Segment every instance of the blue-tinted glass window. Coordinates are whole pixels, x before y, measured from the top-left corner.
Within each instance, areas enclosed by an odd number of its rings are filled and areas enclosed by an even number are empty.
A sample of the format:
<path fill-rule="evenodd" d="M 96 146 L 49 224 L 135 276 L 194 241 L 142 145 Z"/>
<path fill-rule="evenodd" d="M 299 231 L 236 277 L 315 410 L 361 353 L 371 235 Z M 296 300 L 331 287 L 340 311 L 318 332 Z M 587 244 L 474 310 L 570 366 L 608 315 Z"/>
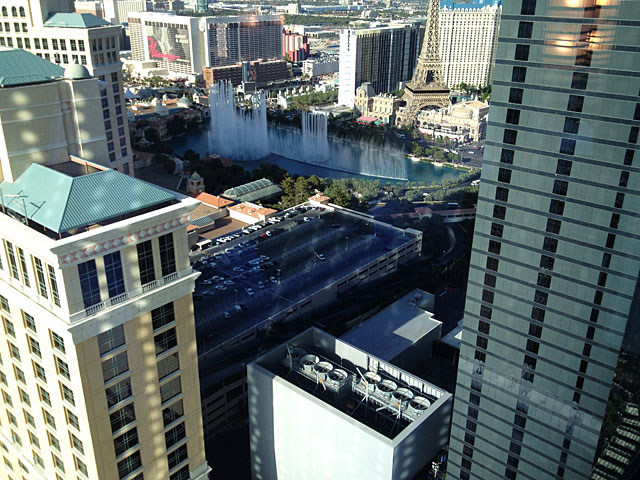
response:
<path fill-rule="evenodd" d="M 78 269 L 84 305 L 87 308 L 100 302 L 101 300 L 95 260 L 91 260 L 86 262 L 85 262 L 78 265 Z"/>
<path fill-rule="evenodd" d="M 125 287 L 123 275 L 120 251 L 115 252 L 104 256 L 104 264 L 108 287 L 109 297 L 112 298 L 125 292 Z"/>

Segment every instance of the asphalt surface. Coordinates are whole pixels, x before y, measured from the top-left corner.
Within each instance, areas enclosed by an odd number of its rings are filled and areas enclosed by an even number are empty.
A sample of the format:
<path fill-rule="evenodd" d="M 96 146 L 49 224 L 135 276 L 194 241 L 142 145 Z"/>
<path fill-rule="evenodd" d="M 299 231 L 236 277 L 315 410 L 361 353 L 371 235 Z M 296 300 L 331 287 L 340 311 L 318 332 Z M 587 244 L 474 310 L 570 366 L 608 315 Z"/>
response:
<path fill-rule="evenodd" d="M 381 256 L 387 251 L 406 243 L 408 239 L 396 230 L 373 225 L 364 220 L 345 215 L 314 209 L 287 220 L 209 250 L 204 254 L 192 255 L 194 267 L 203 273 L 197 280 L 194 296 L 195 317 L 200 355 L 272 318 L 277 321 L 283 310 Z M 266 236 L 266 231 L 272 232 L 272 236 Z M 275 230 L 284 230 L 277 235 Z"/>

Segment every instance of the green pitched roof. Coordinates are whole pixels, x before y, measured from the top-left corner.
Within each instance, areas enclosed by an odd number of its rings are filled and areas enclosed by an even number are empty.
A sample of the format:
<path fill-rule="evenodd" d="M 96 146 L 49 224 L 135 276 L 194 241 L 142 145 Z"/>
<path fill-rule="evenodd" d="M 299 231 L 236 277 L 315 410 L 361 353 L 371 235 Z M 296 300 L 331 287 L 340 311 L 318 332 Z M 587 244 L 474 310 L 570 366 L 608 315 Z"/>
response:
<path fill-rule="evenodd" d="M 228 189 L 223 194 L 225 197 L 237 200 L 250 202 L 269 197 L 279 194 L 282 190 L 279 186 L 273 184 L 273 182 L 264 178 L 249 183 Z"/>
<path fill-rule="evenodd" d="M 81 28 L 88 28 L 106 26 L 110 26 L 110 23 L 92 14 L 84 13 L 53 13 L 44 23 L 44 27 L 58 27 Z"/>
<path fill-rule="evenodd" d="M 62 77 L 65 70 L 61 67 L 26 51 L 21 49 L 7 49 L 5 50 L 0 50 L 0 88 L 21 85 L 41 83 L 53 81 L 55 77 Z"/>
<path fill-rule="evenodd" d="M 107 170 L 76 177 L 72 177 L 39 164 L 31 164 L 14 183 L 4 182 L 0 183 L 5 206 L 23 215 L 26 207 L 26 214 L 29 219 L 44 226 L 58 234 L 123 215 L 174 199 L 176 195 L 145 182 L 113 170 Z"/>

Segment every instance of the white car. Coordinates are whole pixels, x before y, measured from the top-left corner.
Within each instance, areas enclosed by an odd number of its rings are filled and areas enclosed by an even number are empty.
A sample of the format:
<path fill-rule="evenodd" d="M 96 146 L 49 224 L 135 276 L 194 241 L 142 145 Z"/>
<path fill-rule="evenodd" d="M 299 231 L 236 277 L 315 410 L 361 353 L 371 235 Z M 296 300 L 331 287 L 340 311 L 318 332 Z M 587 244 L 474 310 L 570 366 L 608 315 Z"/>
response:
<path fill-rule="evenodd" d="M 249 287 L 245 289 L 247 290 L 246 291 L 249 296 L 251 296 L 255 295 L 255 294 L 254 290 L 250 287 Z"/>
<path fill-rule="evenodd" d="M 276 277 L 272 276 L 271 275 L 270 280 L 271 282 L 275 284 L 277 283 L 277 281 Z"/>
<path fill-rule="evenodd" d="M 224 285 L 219 284 L 221 285 L 217 285 L 216 284 L 215 289 L 222 291 L 227 290 L 227 287 Z"/>
<path fill-rule="evenodd" d="M 265 287 L 264 283 L 262 281 L 258 281 L 257 284 L 260 289 L 264 289 Z"/>

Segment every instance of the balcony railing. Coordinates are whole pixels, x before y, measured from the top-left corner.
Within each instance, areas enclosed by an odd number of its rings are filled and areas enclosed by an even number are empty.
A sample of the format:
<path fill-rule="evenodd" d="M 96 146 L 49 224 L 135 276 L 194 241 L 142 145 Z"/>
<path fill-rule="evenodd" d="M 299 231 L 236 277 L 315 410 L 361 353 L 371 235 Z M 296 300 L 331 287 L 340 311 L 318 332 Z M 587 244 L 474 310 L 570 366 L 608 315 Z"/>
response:
<path fill-rule="evenodd" d="M 133 299 L 155 289 L 179 279 L 187 276 L 193 273 L 193 270 L 190 268 L 186 270 L 169 274 L 158 280 L 153 281 L 143 285 L 139 288 L 128 291 L 104 301 L 93 305 L 75 313 L 70 316 L 71 323 L 73 323 L 91 316 L 101 311 L 112 307 L 128 300 Z"/>

